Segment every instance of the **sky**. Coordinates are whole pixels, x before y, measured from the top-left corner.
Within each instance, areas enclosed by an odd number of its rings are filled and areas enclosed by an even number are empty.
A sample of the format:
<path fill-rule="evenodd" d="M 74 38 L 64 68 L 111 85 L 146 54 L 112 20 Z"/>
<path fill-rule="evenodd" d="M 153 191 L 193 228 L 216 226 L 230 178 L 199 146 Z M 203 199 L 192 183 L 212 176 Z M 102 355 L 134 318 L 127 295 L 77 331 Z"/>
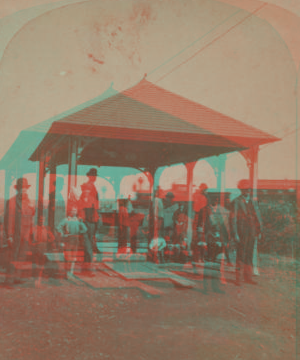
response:
<path fill-rule="evenodd" d="M 297 131 L 297 105 L 299 94 L 298 76 L 300 53 L 300 1 L 286 0 L 252 1 L 232 0 L 217 1 L 209 0 L 193 0 L 186 2 L 179 0 L 126 1 L 114 0 L 59 1 L 39 0 L 10 2 L 1 0 L 0 5 L 0 85 L 1 127 L 0 158 L 4 155 L 18 135 L 20 131 L 100 95 L 113 83 L 114 89 L 121 91 L 138 83 L 146 74 L 148 80 L 166 89 L 282 138 L 280 142 L 261 147 L 259 155 L 259 179 L 294 179 L 299 176 Z M 247 176 L 247 166 L 240 154 L 229 155 L 226 170 L 226 186 L 233 187 L 240 178 Z M 205 179 L 213 184 L 215 180 L 210 168 L 202 161 L 195 169 L 195 184 Z M 179 168 L 167 170 L 162 179 L 163 187 L 168 187 L 173 180 L 184 181 L 184 171 Z"/>

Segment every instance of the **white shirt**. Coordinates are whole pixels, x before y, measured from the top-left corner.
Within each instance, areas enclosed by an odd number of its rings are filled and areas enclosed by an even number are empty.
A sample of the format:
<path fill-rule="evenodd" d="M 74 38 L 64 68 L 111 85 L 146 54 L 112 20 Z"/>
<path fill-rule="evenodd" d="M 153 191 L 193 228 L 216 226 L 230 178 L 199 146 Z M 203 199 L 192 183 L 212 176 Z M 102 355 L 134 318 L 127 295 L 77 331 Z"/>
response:
<path fill-rule="evenodd" d="M 165 248 L 166 246 L 166 242 L 164 238 L 160 237 L 152 239 L 151 243 L 150 243 L 149 247 L 152 251 L 152 249 L 161 250 Z"/>

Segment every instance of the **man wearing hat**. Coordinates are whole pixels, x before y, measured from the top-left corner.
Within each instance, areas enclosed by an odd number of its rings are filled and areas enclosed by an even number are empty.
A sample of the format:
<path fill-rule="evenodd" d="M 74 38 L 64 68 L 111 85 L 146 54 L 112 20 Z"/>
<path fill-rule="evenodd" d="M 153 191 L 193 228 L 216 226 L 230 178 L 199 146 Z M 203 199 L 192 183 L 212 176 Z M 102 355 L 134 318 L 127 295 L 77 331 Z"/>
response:
<path fill-rule="evenodd" d="M 171 231 L 173 235 L 174 229 L 174 223 L 173 218 L 174 214 L 178 209 L 179 207 L 177 203 L 174 203 L 174 196 L 173 192 L 168 192 L 165 197 L 164 214 L 164 220 L 165 234 Z"/>
<path fill-rule="evenodd" d="M 93 187 L 90 183 L 86 183 L 81 185 L 82 193 L 79 200 L 78 205 L 78 215 L 84 222 L 86 226 L 87 230 L 87 235 L 84 239 L 84 261 L 90 263 L 93 259 L 93 244 L 94 236 L 96 232 L 99 218 L 98 211 L 98 203 L 93 193 Z"/>
<path fill-rule="evenodd" d="M 95 186 L 95 184 L 97 177 L 97 169 L 95 168 L 91 168 L 87 173 L 88 181 L 81 186 L 82 190 L 82 196 L 84 191 L 88 191 L 89 193 L 89 198 L 92 199 L 94 211 L 94 215 L 93 216 L 94 220 L 89 222 L 89 225 L 87 222 L 86 224 L 88 228 L 88 235 L 90 239 L 94 238 L 97 229 L 99 224 L 101 223 L 101 220 L 99 216 L 98 217 L 98 212 L 100 208 L 99 199 L 99 195 L 97 190 Z M 94 243 L 94 249 L 97 253 L 98 250 Z M 80 207 L 79 205 L 79 211 L 80 209 L 81 205 Z"/>
<path fill-rule="evenodd" d="M 28 196 L 28 190 L 30 187 L 26 178 L 17 179 L 15 187 L 17 194 L 7 201 L 5 209 L 4 222 L 6 236 L 11 247 L 11 261 L 24 260 L 26 259 L 26 253 L 29 247 L 29 237 L 31 236 L 33 225 L 33 218 L 35 213 L 35 209 L 34 205 Z M 20 279 L 13 275 L 14 269 L 11 263 L 7 272 L 7 277 L 6 281 L 12 283 L 13 281 L 20 282 Z"/>
<path fill-rule="evenodd" d="M 251 191 L 250 182 L 247 180 L 242 180 L 238 183 L 238 187 L 241 192 L 240 196 L 233 200 L 231 211 L 231 217 L 232 235 L 236 243 L 237 250 L 236 259 L 236 283 L 239 287 L 241 279 L 241 273 L 242 267 L 245 282 L 252 284 L 256 284 L 252 279 L 253 253 L 256 236 L 259 237 L 261 233 L 261 224 L 259 218 L 259 216 L 251 199 Z"/>
<path fill-rule="evenodd" d="M 82 185 L 88 185 L 90 189 L 91 193 L 91 196 L 95 198 L 98 204 L 98 209 L 99 207 L 99 195 L 95 186 L 95 182 L 97 178 L 97 169 L 95 168 L 91 168 L 87 173 L 88 181 Z"/>

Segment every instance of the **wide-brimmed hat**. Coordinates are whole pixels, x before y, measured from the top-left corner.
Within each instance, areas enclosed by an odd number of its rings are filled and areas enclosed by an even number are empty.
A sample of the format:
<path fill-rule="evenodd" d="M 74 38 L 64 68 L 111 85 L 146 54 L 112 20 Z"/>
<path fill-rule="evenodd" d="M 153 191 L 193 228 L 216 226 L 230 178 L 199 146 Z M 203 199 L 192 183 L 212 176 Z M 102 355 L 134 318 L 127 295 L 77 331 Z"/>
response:
<path fill-rule="evenodd" d="M 166 195 L 166 198 L 174 198 L 175 196 L 172 192 L 168 192 Z"/>
<path fill-rule="evenodd" d="M 238 189 L 242 190 L 246 190 L 251 189 L 251 185 L 249 180 L 245 179 L 243 179 L 239 181 L 237 186 L 238 188 Z"/>
<path fill-rule="evenodd" d="M 25 188 L 26 189 L 30 188 L 31 185 L 28 184 L 28 180 L 25 178 L 18 178 L 16 182 L 15 189 L 17 189 L 17 190 Z"/>
<path fill-rule="evenodd" d="M 204 191 L 208 189 L 208 187 L 206 183 L 201 183 L 199 187 L 200 192 L 201 191 Z"/>
<path fill-rule="evenodd" d="M 97 169 L 95 168 L 91 168 L 87 173 L 86 175 L 89 176 L 97 176 Z"/>

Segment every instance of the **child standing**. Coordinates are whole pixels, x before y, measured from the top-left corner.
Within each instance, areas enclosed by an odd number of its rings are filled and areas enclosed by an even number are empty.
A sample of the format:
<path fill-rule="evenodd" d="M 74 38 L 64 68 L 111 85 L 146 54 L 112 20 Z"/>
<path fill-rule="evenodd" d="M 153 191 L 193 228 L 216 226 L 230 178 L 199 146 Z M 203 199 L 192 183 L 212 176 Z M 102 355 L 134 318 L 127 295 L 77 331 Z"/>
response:
<path fill-rule="evenodd" d="M 62 220 L 57 229 L 57 230 L 61 237 L 64 243 L 65 249 L 71 250 L 76 254 L 77 252 L 79 242 L 81 235 L 85 236 L 87 232 L 87 228 L 85 224 L 77 216 L 77 207 L 73 206 L 70 211 L 70 215 L 66 218 Z M 70 264 L 66 258 L 65 265 L 65 269 L 68 277 L 72 277 L 74 269 L 74 259 Z M 76 262 L 76 255 L 75 257 Z"/>

